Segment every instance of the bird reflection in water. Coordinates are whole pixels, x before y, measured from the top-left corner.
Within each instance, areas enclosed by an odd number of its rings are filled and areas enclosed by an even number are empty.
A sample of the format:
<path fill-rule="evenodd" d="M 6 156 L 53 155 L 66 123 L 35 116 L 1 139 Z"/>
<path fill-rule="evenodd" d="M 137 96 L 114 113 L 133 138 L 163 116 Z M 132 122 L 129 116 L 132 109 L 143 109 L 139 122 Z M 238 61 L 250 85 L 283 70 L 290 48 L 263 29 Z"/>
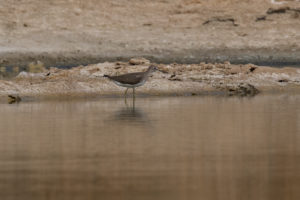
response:
<path fill-rule="evenodd" d="M 136 107 L 135 103 L 135 99 L 133 96 L 132 101 L 132 103 L 129 103 L 129 105 L 126 99 L 125 100 L 125 107 L 123 107 L 115 113 L 114 118 L 114 119 L 119 121 L 123 121 L 127 123 L 131 123 L 143 125 L 150 125 L 150 121 L 146 113 L 141 109 Z"/>

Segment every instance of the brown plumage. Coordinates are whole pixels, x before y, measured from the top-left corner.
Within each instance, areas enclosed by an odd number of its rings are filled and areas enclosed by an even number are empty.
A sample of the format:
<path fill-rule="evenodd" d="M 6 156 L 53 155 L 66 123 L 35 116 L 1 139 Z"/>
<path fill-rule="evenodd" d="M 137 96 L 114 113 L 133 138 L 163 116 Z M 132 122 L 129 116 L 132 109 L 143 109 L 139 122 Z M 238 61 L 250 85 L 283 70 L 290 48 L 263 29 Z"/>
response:
<path fill-rule="evenodd" d="M 106 77 L 115 82 L 117 85 L 125 87 L 137 87 L 143 84 L 147 79 L 150 74 L 157 69 L 154 65 L 152 65 L 148 67 L 148 69 L 144 72 L 140 72 L 124 74 L 123 75 L 115 76 L 104 75 L 104 77 Z"/>
<path fill-rule="evenodd" d="M 103 77 L 108 77 L 110 79 L 114 81 L 116 81 L 122 84 L 126 84 L 133 85 L 137 84 L 142 81 L 143 77 L 143 76 L 145 72 L 138 72 L 136 73 L 130 73 L 122 75 L 116 76 L 103 75 L 105 76 Z"/>
<path fill-rule="evenodd" d="M 135 87 L 138 87 L 144 84 L 147 80 L 149 75 L 157 69 L 156 66 L 152 65 L 148 67 L 148 69 L 144 72 L 140 72 L 124 74 L 123 75 L 115 76 L 104 75 L 104 77 L 106 77 L 113 81 L 113 82 L 119 86 L 126 87 L 125 96 L 126 97 L 127 92 L 128 88 L 132 88 L 133 90 L 133 94 L 134 96 Z"/>

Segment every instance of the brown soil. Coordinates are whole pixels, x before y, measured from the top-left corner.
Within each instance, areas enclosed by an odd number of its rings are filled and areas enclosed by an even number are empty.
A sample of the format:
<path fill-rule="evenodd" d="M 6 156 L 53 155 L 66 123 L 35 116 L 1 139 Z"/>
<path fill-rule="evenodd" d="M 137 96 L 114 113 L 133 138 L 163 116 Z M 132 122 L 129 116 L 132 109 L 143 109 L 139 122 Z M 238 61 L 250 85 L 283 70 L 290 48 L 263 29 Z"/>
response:
<path fill-rule="evenodd" d="M 12 0 L 0 2 L 0 66 L 24 66 L 33 61 L 39 60 L 47 66 L 71 65 L 120 60 L 127 60 L 131 57 L 142 56 L 147 58 L 154 62 L 163 62 L 198 63 L 202 61 L 222 61 L 229 60 L 233 62 L 277 62 L 300 63 L 300 2 L 296 0 L 283 1 L 269 0 L 209 0 L 157 0 L 153 1 L 139 0 L 99 0 Z"/>

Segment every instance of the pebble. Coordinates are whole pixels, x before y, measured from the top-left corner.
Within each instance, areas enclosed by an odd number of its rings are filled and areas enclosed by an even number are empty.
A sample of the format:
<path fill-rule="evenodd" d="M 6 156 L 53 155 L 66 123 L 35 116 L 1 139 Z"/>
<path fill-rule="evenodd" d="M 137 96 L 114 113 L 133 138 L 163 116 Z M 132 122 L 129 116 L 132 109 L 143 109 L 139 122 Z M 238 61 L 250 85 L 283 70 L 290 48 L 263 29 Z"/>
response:
<path fill-rule="evenodd" d="M 129 61 L 130 64 L 133 65 L 150 64 L 150 61 L 144 58 L 131 58 Z"/>

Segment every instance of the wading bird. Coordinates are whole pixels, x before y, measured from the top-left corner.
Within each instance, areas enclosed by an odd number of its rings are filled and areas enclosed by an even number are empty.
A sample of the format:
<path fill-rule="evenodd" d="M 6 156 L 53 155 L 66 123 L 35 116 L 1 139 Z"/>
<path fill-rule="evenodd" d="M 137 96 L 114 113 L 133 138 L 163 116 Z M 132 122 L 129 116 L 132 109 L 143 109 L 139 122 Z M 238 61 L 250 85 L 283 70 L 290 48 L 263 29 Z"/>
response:
<path fill-rule="evenodd" d="M 133 90 L 133 98 L 135 98 L 135 88 L 143 85 L 147 80 L 150 74 L 156 70 L 157 70 L 157 67 L 153 65 L 152 65 L 148 67 L 148 69 L 144 72 L 130 73 L 117 76 L 113 76 L 105 75 L 103 76 L 106 77 L 113 81 L 116 85 L 120 86 L 125 87 L 127 88 L 124 95 L 126 99 L 126 95 L 129 88 L 132 88 Z"/>

